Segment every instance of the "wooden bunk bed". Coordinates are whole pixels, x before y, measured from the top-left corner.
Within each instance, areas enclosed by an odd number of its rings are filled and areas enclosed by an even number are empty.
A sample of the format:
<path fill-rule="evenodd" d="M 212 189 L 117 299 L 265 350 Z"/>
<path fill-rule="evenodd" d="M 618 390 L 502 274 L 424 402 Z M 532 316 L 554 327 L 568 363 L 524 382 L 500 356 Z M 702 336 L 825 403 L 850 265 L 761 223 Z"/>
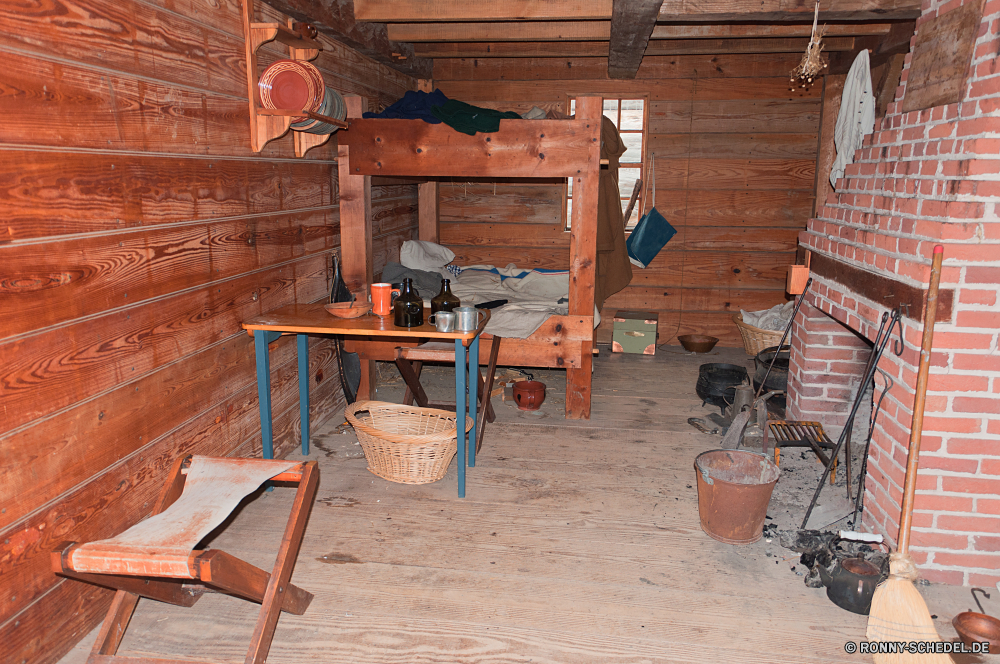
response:
<path fill-rule="evenodd" d="M 343 277 L 352 290 L 362 289 L 373 282 L 371 198 L 372 177 L 403 177 L 428 180 L 419 184 L 419 238 L 438 242 L 438 183 L 431 178 L 461 177 L 478 178 L 574 178 L 570 250 L 568 316 L 553 315 L 527 339 L 504 338 L 499 348 L 500 365 L 565 368 L 567 372 L 565 412 L 568 419 L 589 419 L 591 406 L 592 358 L 594 331 L 594 295 L 602 98 L 578 97 L 575 120 L 501 120 L 499 132 L 467 136 L 444 124 L 433 125 L 419 120 L 361 119 L 362 98 L 347 97 L 349 129 L 339 132 L 338 162 Z M 362 379 L 358 398 L 371 398 L 374 381 L 374 360 L 394 361 L 396 347 L 413 344 L 382 339 L 349 340 L 344 349 L 359 353 L 362 360 Z M 488 357 L 493 340 L 484 334 L 481 357 Z"/>

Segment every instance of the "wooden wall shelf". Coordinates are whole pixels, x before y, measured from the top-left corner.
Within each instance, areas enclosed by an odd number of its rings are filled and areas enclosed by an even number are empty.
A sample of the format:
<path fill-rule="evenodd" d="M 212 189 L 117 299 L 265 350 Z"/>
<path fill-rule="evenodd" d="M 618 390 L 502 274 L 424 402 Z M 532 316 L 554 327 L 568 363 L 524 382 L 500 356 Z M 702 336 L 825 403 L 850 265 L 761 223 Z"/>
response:
<path fill-rule="evenodd" d="M 262 23 L 253 21 L 253 0 L 243 0 L 242 11 L 247 69 L 248 101 L 250 120 L 251 147 L 254 152 L 260 152 L 267 143 L 286 134 L 291 127 L 292 117 L 304 116 L 346 129 L 347 123 L 310 111 L 295 109 L 265 109 L 259 106 L 257 50 L 265 43 L 276 41 L 288 47 L 289 59 L 308 61 L 316 58 L 323 47 L 318 41 L 306 38 L 291 29 L 291 19 L 287 26 L 276 22 Z M 326 143 L 332 134 L 313 134 L 301 131 L 293 131 L 294 149 L 296 157 L 303 157 L 309 149 Z"/>

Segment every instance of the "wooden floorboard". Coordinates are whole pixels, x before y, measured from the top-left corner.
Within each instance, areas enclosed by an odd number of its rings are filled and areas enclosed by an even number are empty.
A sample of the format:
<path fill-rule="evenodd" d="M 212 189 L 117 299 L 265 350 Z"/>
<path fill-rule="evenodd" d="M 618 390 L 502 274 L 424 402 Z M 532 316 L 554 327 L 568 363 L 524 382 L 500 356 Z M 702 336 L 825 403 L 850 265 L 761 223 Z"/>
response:
<path fill-rule="evenodd" d="M 268 663 L 449 664 L 732 662 L 742 663 L 866 661 L 844 653 L 844 641 L 863 639 L 866 619 L 835 607 L 821 590 L 808 589 L 792 570 L 795 554 L 765 541 L 742 547 L 721 544 L 701 532 L 692 459 L 719 439 L 695 432 L 685 419 L 705 412 L 692 389 L 700 361 L 743 361 L 740 351 L 706 358 L 676 354 L 642 358 L 603 355 L 595 361 L 593 418 L 589 421 L 563 420 L 558 372 L 540 374 L 550 393 L 541 414 L 524 413 L 495 398 L 498 421 L 489 426 L 477 466 L 468 470 L 467 499 L 457 499 L 455 462 L 441 482 L 416 486 L 389 483 L 369 473 L 352 432 L 340 433 L 338 416 L 314 434 L 312 457 L 320 461 L 321 483 L 292 581 L 317 595 L 304 616 L 282 615 Z M 142 600 L 126 635 L 121 654 L 235 662 L 243 659 L 256 614 L 253 604 L 210 594 L 189 610 Z M 292 491 L 258 492 L 210 544 L 265 567 L 275 552 Z M 389 379 L 379 389 L 380 399 L 398 398 L 402 387 Z M 433 389 L 435 372 L 425 376 Z"/>

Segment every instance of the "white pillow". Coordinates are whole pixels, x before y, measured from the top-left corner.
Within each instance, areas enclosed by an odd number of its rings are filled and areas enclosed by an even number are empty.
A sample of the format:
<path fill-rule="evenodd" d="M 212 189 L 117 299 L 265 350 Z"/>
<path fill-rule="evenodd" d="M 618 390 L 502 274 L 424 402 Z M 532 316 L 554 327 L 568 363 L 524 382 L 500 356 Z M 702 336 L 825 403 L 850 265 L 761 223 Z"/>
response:
<path fill-rule="evenodd" d="M 400 263 L 405 267 L 412 269 L 438 272 L 442 268 L 454 260 L 455 253 L 446 247 L 432 242 L 407 240 L 403 242 L 400 252 Z"/>

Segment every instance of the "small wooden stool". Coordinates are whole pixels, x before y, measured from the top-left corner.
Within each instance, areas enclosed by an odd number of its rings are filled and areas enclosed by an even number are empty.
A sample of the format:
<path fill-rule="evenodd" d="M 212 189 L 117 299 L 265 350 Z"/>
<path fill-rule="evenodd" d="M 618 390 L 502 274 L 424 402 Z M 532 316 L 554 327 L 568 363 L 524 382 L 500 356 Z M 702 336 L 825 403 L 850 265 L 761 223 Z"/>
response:
<path fill-rule="evenodd" d="M 264 664 L 281 610 L 302 615 L 314 596 L 289 582 L 318 484 L 318 468 L 315 461 L 303 462 L 189 456 L 176 460 L 150 517 L 114 538 L 90 543 L 66 543 L 52 553 L 52 569 L 57 574 L 117 590 L 87 664 L 109 664 L 155 660 L 115 656 L 140 596 L 182 606 L 192 606 L 204 592 L 222 592 L 262 604 L 244 664 Z M 266 481 L 298 484 L 298 489 L 271 574 L 220 550 L 193 550 L 197 544 L 228 517 L 241 500 Z M 155 659 L 159 663 L 191 664 L 190 660 Z"/>
<path fill-rule="evenodd" d="M 450 343 L 428 342 L 416 347 L 396 349 L 396 364 L 407 387 L 403 399 L 403 404 L 412 405 L 415 400 L 419 406 L 455 411 L 454 402 L 430 402 L 419 380 L 424 362 L 436 362 L 455 365 L 454 345 Z M 491 404 L 490 398 L 494 382 L 497 359 L 502 338 L 493 334 L 491 341 L 491 349 L 485 380 L 481 368 L 477 367 L 477 415 L 478 427 L 476 451 L 481 450 L 486 422 L 495 422 L 495 413 Z"/>

